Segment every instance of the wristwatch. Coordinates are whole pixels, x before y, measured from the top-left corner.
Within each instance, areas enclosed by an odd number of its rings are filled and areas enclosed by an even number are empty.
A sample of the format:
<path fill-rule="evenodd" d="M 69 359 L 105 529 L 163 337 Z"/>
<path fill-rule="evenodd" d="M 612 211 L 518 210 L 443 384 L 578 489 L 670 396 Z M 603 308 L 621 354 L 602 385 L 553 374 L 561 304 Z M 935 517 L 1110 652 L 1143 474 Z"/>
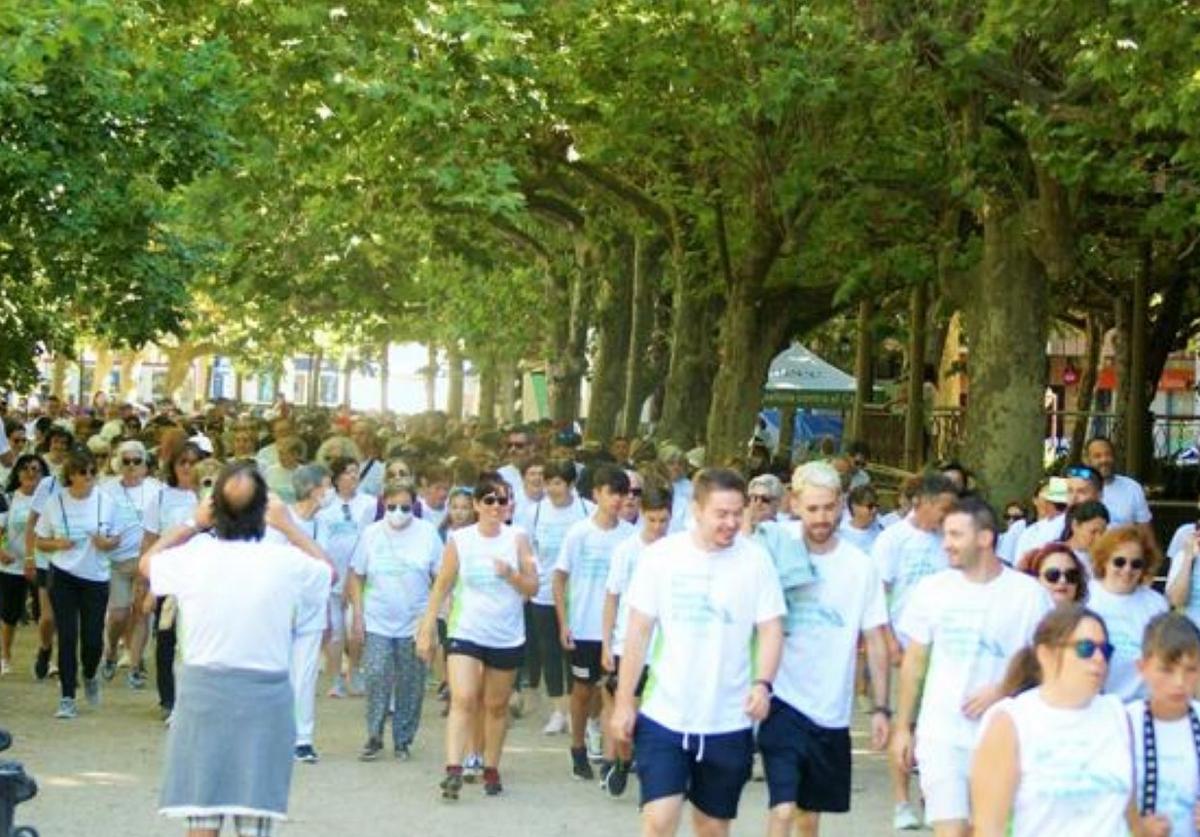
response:
<path fill-rule="evenodd" d="M 870 715 L 881 714 L 890 720 L 893 716 L 893 712 L 889 707 L 881 705 L 877 705 L 872 708 Z"/>
<path fill-rule="evenodd" d="M 760 679 L 762 678 L 752 681 L 752 686 L 759 685 L 763 686 L 769 695 L 773 695 L 773 686 L 772 682 L 766 679 Z"/>

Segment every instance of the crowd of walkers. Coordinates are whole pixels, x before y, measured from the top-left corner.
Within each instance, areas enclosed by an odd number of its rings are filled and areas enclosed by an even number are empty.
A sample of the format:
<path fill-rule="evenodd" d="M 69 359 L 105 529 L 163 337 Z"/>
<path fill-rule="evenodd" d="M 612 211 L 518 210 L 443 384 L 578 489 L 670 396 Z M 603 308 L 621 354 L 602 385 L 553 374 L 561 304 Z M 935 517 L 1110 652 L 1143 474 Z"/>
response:
<path fill-rule="evenodd" d="M 1153 589 L 1162 559 L 1142 486 L 1115 471 L 1112 443 L 1093 438 L 1083 458 L 996 514 L 961 466 L 948 462 L 905 480 L 885 514 L 862 447 L 792 466 L 758 456 L 705 468 L 703 452 L 642 439 L 583 445 L 577 427 L 537 423 L 494 431 L 432 413 L 402 420 L 284 409 L 259 419 L 221 403 L 188 417 L 168 405 L 149 411 L 97 401 L 75 416 L 54 400 L 24 414 L 8 411 L 0 438 L 4 541 L 0 551 L 0 664 L 5 675 L 26 664 L 38 680 L 58 679 L 57 717 L 66 721 L 99 707 L 108 688 L 153 689 L 171 732 L 161 808 L 199 834 L 218 832 L 228 817 L 239 834 L 268 834 L 285 813 L 292 763 L 317 763 L 318 700 L 364 697 L 363 761 L 382 758 L 389 720 L 392 758 L 408 760 L 420 729 L 427 682 L 431 676 L 445 715 L 442 797 L 453 802 L 474 782 L 489 796 L 502 795 L 501 762 L 510 719 L 534 713 L 547 736 L 564 735 L 564 772 L 619 797 L 636 775 L 645 835 L 676 834 L 687 803 L 696 835 L 727 834 L 756 761 L 767 786 L 769 835 L 818 834 L 821 814 L 847 812 L 851 802 L 851 725 L 861 712 L 874 748 L 890 752 L 895 830 L 931 827 L 936 835 L 1197 834 L 1200 786 L 1200 573 L 1193 572 L 1200 536 L 1190 523 L 1171 538 L 1164 596 Z M 14 659 L 14 634 L 35 632 L 33 659 Z"/>

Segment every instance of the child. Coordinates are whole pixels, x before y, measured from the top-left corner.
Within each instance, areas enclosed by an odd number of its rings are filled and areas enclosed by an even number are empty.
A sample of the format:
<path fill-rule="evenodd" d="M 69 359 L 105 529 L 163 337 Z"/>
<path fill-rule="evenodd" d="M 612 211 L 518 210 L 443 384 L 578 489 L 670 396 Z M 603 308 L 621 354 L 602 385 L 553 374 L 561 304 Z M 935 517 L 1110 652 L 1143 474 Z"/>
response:
<path fill-rule="evenodd" d="M 1131 702 L 1127 707 L 1132 729 L 1136 770 L 1136 804 L 1149 834 L 1195 837 L 1200 819 L 1200 807 L 1196 804 L 1200 789 L 1200 704 L 1192 698 L 1200 681 L 1200 633 L 1188 618 L 1180 613 L 1168 612 L 1151 619 L 1144 632 L 1142 657 L 1136 664 L 1146 686 L 1148 698 Z"/>
<path fill-rule="evenodd" d="M 608 674 L 606 686 L 610 696 L 615 694 L 619 666 L 628 618 L 628 607 L 625 594 L 644 549 L 666 535 L 672 516 L 672 495 L 670 487 L 649 481 L 644 488 L 640 504 L 640 530 L 620 544 L 614 553 L 606 582 L 606 596 L 603 615 L 602 665 Z M 624 792 L 632 758 L 631 745 L 626 742 L 618 743 L 605 736 L 605 758 L 601 766 L 602 785 L 611 797 L 618 797 Z M 645 669 L 635 692 L 640 697 L 646 678 Z"/>

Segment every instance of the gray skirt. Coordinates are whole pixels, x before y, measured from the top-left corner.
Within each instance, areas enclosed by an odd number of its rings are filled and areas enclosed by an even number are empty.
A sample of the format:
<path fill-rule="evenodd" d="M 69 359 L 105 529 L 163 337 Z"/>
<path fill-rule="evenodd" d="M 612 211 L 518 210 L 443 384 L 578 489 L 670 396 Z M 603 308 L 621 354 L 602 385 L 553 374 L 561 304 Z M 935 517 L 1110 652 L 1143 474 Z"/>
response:
<path fill-rule="evenodd" d="M 287 671 L 275 672 L 183 666 L 178 679 L 178 693 L 167 748 L 166 770 L 160 800 L 160 813 L 170 817 L 236 815 L 285 819 L 293 764 L 295 725 L 292 692 Z"/>

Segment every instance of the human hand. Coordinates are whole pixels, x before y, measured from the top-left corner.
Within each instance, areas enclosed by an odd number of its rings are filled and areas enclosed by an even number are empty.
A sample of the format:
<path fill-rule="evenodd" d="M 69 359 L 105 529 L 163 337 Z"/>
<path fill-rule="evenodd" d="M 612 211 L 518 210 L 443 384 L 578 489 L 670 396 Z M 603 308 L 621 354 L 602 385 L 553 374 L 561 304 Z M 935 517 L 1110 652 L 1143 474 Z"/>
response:
<path fill-rule="evenodd" d="M 560 628 L 560 644 L 563 649 L 570 651 L 575 649 L 575 644 L 570 629 L 565 625 Z"/>
<path fill-rule="evenodd" d="M 893 762 L 905 772 L 911 771 L 915 762 L 913 748 L 912 732 L 908 729 L 901 726 L 891 731 L 891 739 L 890 750 Z"/>
<path fill-rule="evenodd" d="M 889 739 L 891 726 L 889 718 L 882 712 L 874 712 L 871 717 L 871 736 L 872 748 L 877 751 L 881 751 L 885 750 Z"/>
<path fill-rule="evenodd" d="M 757 721 L 765 720 L 770 711 L 771 693 L 763 683 L 753 683 L 744 703 L 744 711 L 752 720 Z"/>
<path fill-rule="evenodd" d="M 962 712 L 968 719 L 975 720 L 980 718 L 987 709 L 999 700 L 1002 696 L 999 688 L 993 684 L 983 687 L 967 698 L 962 705 Z"/>

